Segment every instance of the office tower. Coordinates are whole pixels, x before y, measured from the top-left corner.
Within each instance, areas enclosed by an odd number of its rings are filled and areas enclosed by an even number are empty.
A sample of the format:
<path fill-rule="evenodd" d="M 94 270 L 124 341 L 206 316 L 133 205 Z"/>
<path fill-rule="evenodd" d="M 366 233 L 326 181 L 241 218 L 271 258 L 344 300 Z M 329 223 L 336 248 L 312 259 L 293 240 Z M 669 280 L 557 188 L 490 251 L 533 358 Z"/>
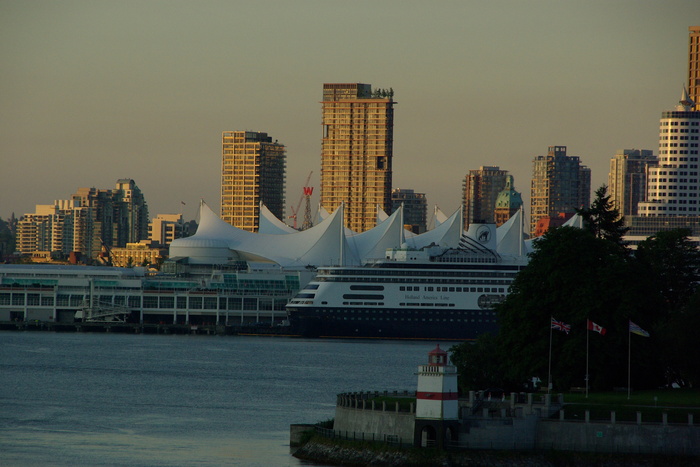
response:
<path fill-rule="evenodd" d="M 483 166 L 476 170 L 470 170 L 463 183 L 463 215 L 464 229 L 466 230 L 471 223 L 482 223 L 486 222 L 491 223 L 495 222 L 495 208 L 496 200 L 500 192 L 505 188 L 508 172 L 497 167 L 489 166 Z"/>
<path fill-rule="evenodd" d="M 393 121 L 394 103 L 392 90 L 372 90 L 368 83 L 323 84 L 322 117 L 321 190 L 320 203 L 328 212 L 332 212 L 344 202 L 345 225 L 357 233 L 376 226 L 377 204 L 388 213 L 391 208 L 392 168 L 393 146 Z"/>
<path fill-rule="evenodd" d="M 698 185 L 700 181 L 698 166 L 699 149 L 700 111 L 693 111 L 695 104 L 684 89 L 679 103 L 674 110 L 662 112 L 660 127 L 658 166 L 648 168 L 648 183 L 647 200 L 639 204 L 639 215 L 644 216 L 696 216 L 700 214 Z"/>
<path fill-rule="evenodd" d="M 427 199 L 425 193 L 417 193 L 410 189 L 405 189 L 397 188 L 392 190 L 392 214 L 403 204 L 404 208 L 403 213 L 403 223 L 406 228 L 417 234 L 424 233 L 427 229 Z"/>
<path fill-rule="evenodd" d="M 221 219 L 238 228 L 252 232 L 257 232 L 259 224 L 259 214 L 261 201 L 279 220 L 284 218 L 286 159 L 285 146 L 273 140 L 267 133 L 247 131 L 232 131 L 222 133 Z"/>
<path fill-rule="evenodd" d="M 590 202 L 590 187 L 591 173 L 589 168 L 581 164 L 580 158 L 576 156 L 566 156 L 567 150 L 566 146 L 549 146 L 547 156 L 536 156 L 533 160 L 533 175 L 531 187 L 530 233 L 534 236 L 538 220 L 547 217 L 557 218 L 564 214 L 574 213 L 576 209 L 587 208 Z"/>
<path fill-rule="evenodd" d="M 618 151 L 610 162 L 610 170 L 608 178 L 608 192 L 611 201 L 622 217 L 637 215 L 638 211 L 637 207 L 639 203 L 645 200 L 647 183 L 647 167 L 657 166 L 658 160 L 651 150 L 625 149 Z"/>
<path fill-rule="evenodd" d="M 511 218 L 523 205 L 521 194 L 514 189 L 514 179 L 512 175 L 507 175 L 505 187 L 497 196 L 494 210 L 496 226 L 501 226 Z"/>
<path fill-rule="evenodd" d="M 690 26 L 689 29 L 688 67 L 688 84 L 689 98 L 697 105 L 700 99 L 700 26 Z"/>

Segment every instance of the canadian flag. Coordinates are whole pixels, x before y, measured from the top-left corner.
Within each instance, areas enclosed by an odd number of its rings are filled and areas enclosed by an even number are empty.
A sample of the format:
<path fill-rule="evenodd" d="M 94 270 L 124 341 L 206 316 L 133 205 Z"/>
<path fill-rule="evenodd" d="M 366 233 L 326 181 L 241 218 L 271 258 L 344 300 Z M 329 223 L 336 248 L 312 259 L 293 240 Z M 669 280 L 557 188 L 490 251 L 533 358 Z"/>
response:
<path fill-rule="evenodd" d="M 587 329 L 596 332 L 600 333 L 601 335 L 605 335 L 606 331 L 607 330 L 603 327 L 595 323 L 590 320 L 587 320 Z"/>

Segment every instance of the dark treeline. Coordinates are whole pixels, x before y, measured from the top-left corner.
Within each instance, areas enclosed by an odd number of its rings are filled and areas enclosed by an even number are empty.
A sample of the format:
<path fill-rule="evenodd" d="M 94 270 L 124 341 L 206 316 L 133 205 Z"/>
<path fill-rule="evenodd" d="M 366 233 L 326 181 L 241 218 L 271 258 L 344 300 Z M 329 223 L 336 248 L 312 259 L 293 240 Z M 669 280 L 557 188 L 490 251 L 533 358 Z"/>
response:
<path fill-rule="evenodd" d="M 508 390 L 523 390 L 532 377 L 539 377 L 546 388 L 548 376 L 551 318 L 571 325 L 570 333 L 551 329 L 552 358 L 551 367 L 553 389 L 560 391 L 585 386 L 587 336 L 589 349 L 589 388 L 595 391 L 628 386 L 628 352 L 631 348 L 631 388 L 636 389 L 655 388 L 676 383 L 682 386 L 694 386 L 700 383 L 700 342 L 696 336 L 700 333 L 700 290 L 697 283 L 700 253 L 688 239 L 690 232 L 684 229 L 660 232 L 644 241 L 633 251 L 624 245 L 623 238 L 626 231 L 603 186 L 596 191 L 596 197 L 590 208 L 578 211 L 585 221 L 585 229 L 562 227 L 549 231 L 535 242 L 528 267 L 517 276 L 505 301 L 498 306 L 499 332 L 495 335 L 483 335 L 474 343 L 465 343 L 453 347 L 452 361 L 458 367 L 462 389 L 481 389 L 498 386 Z M 650 334 L 646 337 L 628 332 L 630 320 Z M 588 319 L 605 328 L 605 334 L 587 330 Z"/>

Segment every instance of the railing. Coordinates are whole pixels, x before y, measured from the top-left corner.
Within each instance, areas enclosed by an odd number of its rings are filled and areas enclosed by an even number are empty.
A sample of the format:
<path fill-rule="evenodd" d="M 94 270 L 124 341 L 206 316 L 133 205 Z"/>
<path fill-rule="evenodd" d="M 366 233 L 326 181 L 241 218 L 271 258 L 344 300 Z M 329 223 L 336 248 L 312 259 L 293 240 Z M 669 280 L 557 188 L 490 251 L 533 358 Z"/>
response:
<path fill-rule="evenodd" d="M 396 446 L 413 446 L 413 439 L 405 439 L 397 435 L 369 433 L 360 433 L 336 430 L 325 428 L 319 425 L 315 425 L 314 428 L 315 432 L 319 435 L 329 439 L 336 439 L 352 441 L 370 442 Z"/>
<path fill-rule="evenodd" d="M 373 392 L 365 392 L 343 393 L 337 395 L 337 406 L 339 407 L 363 410 L 390 411 L 408 413 L 415 413 L 415 402 L 416 392 L 402 391 L 403 392 L 395 391 L 391 392 L 387 391 L 380 392 L 376 391 Z M 398 401 L 393 401 L 375 400 L 383 397 L 399 399 Z M 406 399 L 406 401 L 401 401 L 401 399 Z"/>
<path fill-rule="evenodd" d="M 81 310 L 83 314 L 83 320 L 87 322 L 125 322 L 131 313 L 131 309 L 124 306 L 101 302 L 95 300 L 91 303 L 90 301 L 83 301 Z"/>

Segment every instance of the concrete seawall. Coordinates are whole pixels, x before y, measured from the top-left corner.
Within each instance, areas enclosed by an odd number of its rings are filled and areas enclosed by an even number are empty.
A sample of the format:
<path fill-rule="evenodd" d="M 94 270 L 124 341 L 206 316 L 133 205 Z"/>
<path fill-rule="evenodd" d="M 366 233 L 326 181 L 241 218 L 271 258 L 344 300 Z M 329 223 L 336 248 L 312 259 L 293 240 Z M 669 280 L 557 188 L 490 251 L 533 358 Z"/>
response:
<path fill-rule="evenodd" d="M 614 424 L 608 423 L 576 422 L 552 420 L 539 420 L 536 430 L 535 449 L 544 449 L 595 452 L 614 452 L 667 454 L 687 456 L 700 456 L 700 427 L 691 425 L 678 425 L 619 423 Z"/>
<path fill-rule="evenodd" d="M 402 411 L 399 403 L 377 403 L 370 399 L 380 396 L 388 396 L 396 398 L 402 397 L 407 398 L 415 397 L 415 393 L 404 392 L 400 393 L 396 392 L 390 393 L 385 392 L 381 393 L 351 393 L 338 395 L 333 430 L 343 437 L 350 438 L 355 433 L 360 433 L 361 439 L 390 441 L 399 444 L 409 444 L 413 441 L 415 418 L 415 403 L 410 404 L 408 410 Z"/>
<path fill-rule="evenodd" d="M 561 395 L 553 405 L 550 397 L 511 394 L 510 400 L 490 401 L 471 394 L 469 399 L 460 400 L 461 415 L 458 439 L 449 446 L 455 449 L 492 449 L 496 450 L 543 451 L 553 450 L 604 453 L 644 453 L 677 456 L 700 456 L 700 427 L 689 413 L 688 423 L 668 423 L 664 413 L 663 422 L 643 423 L 639 414 L 636 422 L 616 422 L 614 411 L 607 421 L 591 421 L 588 411 L 584 420 L 565 420 L 563 412 L 559 412 L 562 400 Z M 338 395 L 333 430 L 324 430 L 324 435 L 346 439 L 374 440 L 407 445 L 413 440 L 415 423 L 415 405 L 411 404 L 409 410 L 400 411 L 398 403 L 375 403 L 371 400 L 386 393 L 352 393 Z M 558 412 L 560 418 L 547 418 Z M 406 392 L 398 395 L 411 396 Z M 387 396 L 397 397 L 396 393 Z"/>

